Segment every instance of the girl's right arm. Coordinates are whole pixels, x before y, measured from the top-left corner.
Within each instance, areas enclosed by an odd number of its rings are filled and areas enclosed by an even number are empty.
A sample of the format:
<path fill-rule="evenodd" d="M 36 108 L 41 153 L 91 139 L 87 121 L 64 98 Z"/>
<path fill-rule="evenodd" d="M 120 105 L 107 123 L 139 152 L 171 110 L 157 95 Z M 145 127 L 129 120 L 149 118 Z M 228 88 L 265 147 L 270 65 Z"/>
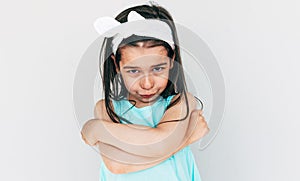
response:
<path fill-rule="evenodd" d="M 143 164 L 143 165 L 162 161 L 168 158 L 183 148 L 196 141 L 203 137 L 209 130 L 203 116 L 202 115 L 202 111 L 200 110 L 195 110 L 191 113 L 190 120 L 191 118 L 184 140 L 181 144 L 175 151 L 171 152 L 168 154 L 158 158 L 159 157 L 148 157 L 130 154 L 131 153 L 126 152 L 119 148 L 102 142 L 98 142 L 98 146 L 101 152 L 101 154 L 114 160 L 123 163 L 127 164 L 136 165 Z"/>
<path fill-rule="evenodd" d="M 190 124 L 187 132 L 192 132 L 192 135 L 187 134 L 187 141 L 183 142 L 181 146 L 176 150 L 160 158 L 145 157 L 131 154 L 120 149 L 114 146 L 109 145 L 98 141 L 98 146 L 101 153 L 102 158 L 106 166 L 112 173 L 119 174 L 123 174 L 143 170 L 154 166 L 160 163 L 168 158 L 183 148 L 192 143 L 198 140 L 204 136 L 208 131 L 207 125 L 202 115 L 202 111 L 196 110 L 191 113 L 191 117 L 190 118 L 192 122 L 196 120 L 197 124 L 195 128 Z"/>
<path fill-rule="evenodd" d="M 187 96 L 190 110 L 186 119 L 182 121 L 164 123 L 155 128 L 140 125 L 124 124 L 117 124 L 112 122 L 106 112 L 103 99 L 97 103 L 95 110 L 98 119 L 94 119 L 87 122 L 82 130 L 82 134 L 86 137 L 90 145 L 96 144 L 99 141 L 120 148 L 125 151 L 133 154 L 151 157 L 161 157 L 169 154 L 180 147 L 182 143 L 187 130 L 191 111 L 196 108 L 196 100 L 191 94 L 187 93 Z M 175 105 L 167 110 L 160 121 L 180 119 L 185 116 L 187 111 L 184 98 Z"/>

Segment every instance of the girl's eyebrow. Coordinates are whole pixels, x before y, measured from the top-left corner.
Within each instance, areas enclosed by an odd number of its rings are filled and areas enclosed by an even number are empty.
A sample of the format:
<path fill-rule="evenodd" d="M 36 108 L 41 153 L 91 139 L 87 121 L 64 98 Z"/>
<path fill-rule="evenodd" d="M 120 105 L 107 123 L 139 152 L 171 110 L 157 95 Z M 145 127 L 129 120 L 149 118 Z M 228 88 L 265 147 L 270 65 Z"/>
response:
<path fill-rule="evenodd" d="M 141 68 L 137 66 L 124 66 L 123 69 L 128 69 L 137 68 Z M 153 65 L 150 67 L 155 67 L 163 65 L 166 65 L 168 63 L 159 63 L 161 64 Z"/>

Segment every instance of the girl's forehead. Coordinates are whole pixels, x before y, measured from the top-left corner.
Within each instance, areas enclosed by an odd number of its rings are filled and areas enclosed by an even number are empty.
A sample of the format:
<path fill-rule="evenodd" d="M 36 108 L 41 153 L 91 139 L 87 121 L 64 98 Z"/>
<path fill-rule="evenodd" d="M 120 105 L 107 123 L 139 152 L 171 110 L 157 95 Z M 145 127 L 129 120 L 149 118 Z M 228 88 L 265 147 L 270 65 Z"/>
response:
<path fill-rule="evenodd" d="M 167 54 L 168 53 L 165 47 L 161 46 L 151 47 L 138 47 L 129 46 L 122 48 L 120 51 L 121 55 L 121 59 L 120 63 L 125 64 L 143 63 L 143 62 L 147 61 L 148 62 L 153 62 L 153 63 L 161 61 L 165 61 L 168 59 Z"/>
<path fill-rule="evenodd" d="M 129 57 L 141 56 L 146 55 L 152 55 L 150 54 L 156 55 L 167 56 L 167 51 L 165 47 L 163 46 L 146 47 L 136 46 L 125 46 L 120 49 L 120 52 L 122 57 L 126 56 L 126 58 Z"/>

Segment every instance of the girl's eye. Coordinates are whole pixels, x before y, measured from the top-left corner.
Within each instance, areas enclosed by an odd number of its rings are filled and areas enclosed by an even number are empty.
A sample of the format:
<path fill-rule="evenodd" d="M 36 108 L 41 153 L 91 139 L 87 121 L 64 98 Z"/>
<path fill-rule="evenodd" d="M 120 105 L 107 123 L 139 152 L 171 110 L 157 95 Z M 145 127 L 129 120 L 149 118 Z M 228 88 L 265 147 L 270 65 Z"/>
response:
<path fill-rule="evenodd" d="M 157 67 L 153 69 L 155 72 L 159 72 L 163 70 L 164 69 L 166 68 L 161 67 Z"/>
<path fill-rule="evenodd" d="M 129 70 L 126 72 L 130 73 L 135 74 L 139 72 L 138 70 Z"/>

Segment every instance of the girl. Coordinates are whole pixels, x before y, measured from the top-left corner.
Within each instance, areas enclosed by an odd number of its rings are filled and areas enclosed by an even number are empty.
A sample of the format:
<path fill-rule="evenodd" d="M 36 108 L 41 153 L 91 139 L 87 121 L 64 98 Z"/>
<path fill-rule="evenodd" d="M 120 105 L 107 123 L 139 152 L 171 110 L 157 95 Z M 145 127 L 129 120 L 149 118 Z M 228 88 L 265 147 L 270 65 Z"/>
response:
<path fill-rule="evenodd" d="M 104 73 L 100 68 L 103 81 L 104 99 L 97 102 L 95 109 L 95 118 L 86 122 L 81 131 L 82 137 L 87 144 L 98 146 L 103 160 L 100 170 L 100 180 L 110 180 L 126 181 L 143 180 L 201 180 L 194 158 L 189 145 L 204 136 L 209 130 L 200 110 L 196 110 L 196 101 L 194 96 L 187 92 L 181 61 L 176 29 L 171 15 L 162 7 L 153 4 L 132 7 L 125 10 L 116 17 L 114 21 L 107 23 L 107 19 L 101 19 L 96 26 L 98 32 L 105 36 L 101 50 L 100 60 L 104 61 L 103 65 Z M 102 33 L 105 26 L 113 27 L 107 32 Z"/>

